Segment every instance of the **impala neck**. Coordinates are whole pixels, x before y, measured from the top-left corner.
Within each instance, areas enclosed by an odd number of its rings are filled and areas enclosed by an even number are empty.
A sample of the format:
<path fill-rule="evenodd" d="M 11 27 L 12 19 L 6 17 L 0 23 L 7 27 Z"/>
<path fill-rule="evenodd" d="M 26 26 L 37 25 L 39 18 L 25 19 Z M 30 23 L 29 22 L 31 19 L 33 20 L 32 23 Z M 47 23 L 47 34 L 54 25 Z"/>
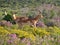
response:
<path fill-rule="evenodd" d="M 35 18 L 35 20 L 39 20 L 37 19 L 42 18 L 44 17 L 41 15 L 37 15 Z"/>

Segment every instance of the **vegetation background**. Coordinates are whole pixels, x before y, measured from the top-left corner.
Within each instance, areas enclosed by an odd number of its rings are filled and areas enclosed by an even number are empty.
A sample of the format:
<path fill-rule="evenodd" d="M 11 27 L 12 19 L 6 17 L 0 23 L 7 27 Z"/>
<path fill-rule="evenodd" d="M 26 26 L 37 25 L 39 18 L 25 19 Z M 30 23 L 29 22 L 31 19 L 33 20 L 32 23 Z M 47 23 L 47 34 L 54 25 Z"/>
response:
<path fill-rule="evenodd" d="M 60 0 L 0 0 L 0 45 L 60 45 Z M 12 16 L 12 13 L 16 13 L 16 16 L 30 16 L 34 17 L 39 14 L 38 11 L 39 10 L 43 13 L 41 14 L 45 17 L 42 19 L 40 19 L 39 23 L 38 23 L 36 28 L 32 27 L 31 27 L 28 25 L 23 25 L 25 26 L 21 29 L 18 29 L 18 25 L 13 25 L 11 22 L 13 22 L 11 18 L 11 21 L 10 18 L 5 17 L 5 11 L 10 15 Z M 6 18 L 10 20 L 10 22 L 8 20 L 8 22 L 4 20 L 3 21 L 3 17 L 5 20 Z"/>
<path fill-rule="evenodd" d="M 7 11 L 7 13 L 12 15 L 13 12 L 15 12 L 18 17 L 18 15 L 21 16 L 32 16 L 35 17 L 33 16 L 38 15 L 38 10 L 40 10 L 41 11 L 43 16 L 44 16 L 44 19 L 43 20 L 45 24 L 53 21 L 57 26 L 60 26 L 59 22 L 60 22 L 59 18 L 60 20 L 60 0 L 0 0 L 0 19 L 1 21 L 2 17 L 5 17 L 1 15 L 4 15 L 4 12 Z M 56 21 L 57 21 L 57 22 L 56 23 Z"/>

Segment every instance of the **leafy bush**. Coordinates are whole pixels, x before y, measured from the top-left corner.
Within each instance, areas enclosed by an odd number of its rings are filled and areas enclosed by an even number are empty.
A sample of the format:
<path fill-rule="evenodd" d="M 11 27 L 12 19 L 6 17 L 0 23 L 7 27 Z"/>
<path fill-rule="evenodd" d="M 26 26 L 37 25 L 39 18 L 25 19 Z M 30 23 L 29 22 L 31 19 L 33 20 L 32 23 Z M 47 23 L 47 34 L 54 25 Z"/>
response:
<path fill-rule="evenodd" d="M 0 27 L 0 35 L 6 35 L 11 33 L 9 32 L 2 27 Z"/>
<path fill-rule="evenodd" d="M 12 25 L 13 24 L 9 21 L 2 20 L 0 23 L 0 27 L 1 26 L 11 27 Z"/>
<path fill-rule="evenodd" d="M 31 33 L 25 32 L 27 31 L 19 30 L 11 30 L 11 33 L 14 33 L 18 35 L 18 37 L 23 38 L 30 38 L 31 40 L 35 40 L 35 36 Z"/>
<path fill-rule="evenodd" d="M 31 33 L 25 32 L 27 31 L 19 30 L 14 29 L 16 30 L 11 29 L 13 30 L 7 30 L 2 27 L 0 27 L 0 34 L 3 35 L 10 34 L 14 33 L 12 34 L 17 34 L 19 36 L 17 37 L 24 38 L 30 38 L 31 40 L 35 40 L 35 36 Z"/>
<path fill-rule="evenodd" d="M 9 34 L 7 35 L 2 36 L 4 35 L 1 36 L 0 34 L 0 45 L 27 45 L 21 41 L 20 38 L 17 37 L 16 34 Z"/>
<path fill-rule="evenodd" d="M 12 21 L 12 16 L 10 14 L 6 14 L 8 15 L 4 15 L 6 16 L 2 19 L 8 21 Z"/>
<path fill-rule="evenodd" d="M 31 44 L 29 45 L 38 45 L 36 44 L 40 45 L 44 45 L 51 44 L 51 45 L 56 44 L 56 45 L 60 44 L 59 41 L 60 43 L 59 38 L 60 40 L 60 28 L 56 27 L 57 26 L 52 27 L 48 27 L 47 29 L 47 27 L 43 28 L 34 28 L 27 25 L 28 26 L 24 26 L 23 29 L 13 29 L 15 28 L 9 29 L 7 30 L 6 28 L 2 27 L 0 27 L 0 41 L 1 45 L 3 44 L 8 45 L 8 44 L 11 45 L 9 44 L 14 45 L 12 44 L 17 45 L 22 45 L 20 44 L 24 45 L 27 44 L 27 45 Z M 58 39 L 58 40 L 57 41 L 57 39 Z M 2 41 L 1 42 L 1 40 L 2 40 Z M 11 41 L 12 41 L 12 42 L 11 43 Z"/>
<path fill-rule="evenodd" d="M 39 21 L 36 25 L 38 27 L 46 27 L 46 26 L 43 22 Z"/>

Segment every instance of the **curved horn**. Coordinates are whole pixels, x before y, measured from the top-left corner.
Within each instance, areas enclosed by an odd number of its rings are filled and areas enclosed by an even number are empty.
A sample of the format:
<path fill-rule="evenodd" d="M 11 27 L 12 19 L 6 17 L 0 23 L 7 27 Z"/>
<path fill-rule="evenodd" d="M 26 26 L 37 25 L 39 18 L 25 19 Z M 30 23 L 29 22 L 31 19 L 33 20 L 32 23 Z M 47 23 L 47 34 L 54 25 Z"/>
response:
<path fill-rule="evenodd" d="M 39 9 L 39 14 L 41 14 L 41 11 Z"/>
<path fill-rule="evenodd" d="M 39 11 L 39 15 L 40 15 L 42 19 L 43 17 L 43 16 L 40 10 L 38 10 Z"/>

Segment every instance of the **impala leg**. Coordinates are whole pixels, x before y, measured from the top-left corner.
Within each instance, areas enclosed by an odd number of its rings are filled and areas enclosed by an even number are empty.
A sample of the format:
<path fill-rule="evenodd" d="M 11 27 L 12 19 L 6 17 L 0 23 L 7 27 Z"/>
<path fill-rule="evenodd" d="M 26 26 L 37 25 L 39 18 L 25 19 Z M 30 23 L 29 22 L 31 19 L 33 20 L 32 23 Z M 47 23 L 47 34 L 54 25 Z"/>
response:
<path fill-rule="evenodd" d="M 37 21 L 34 22 L 34 27 L 36 27 Z"/>
<path fill-rule="evenodd" d="M 34 23 L 30 23 L 30 26 L 33 27 L 34 27 Z"/>
<path fill-rule="evenodd" d="M 37 21 L 33 22 L 31 22 L 31 26 L 33 27 L 37 27 L 36 26 Z"/>
<path fill-rule="evenodd" d="M 32 23 L 31 25 L 32 27 L 36 27 L 36 23 Z"/>
<path fill-rule="evenodd" d="M 34 23 L 34 27 L 36 27 L 36 23 Z"/>

